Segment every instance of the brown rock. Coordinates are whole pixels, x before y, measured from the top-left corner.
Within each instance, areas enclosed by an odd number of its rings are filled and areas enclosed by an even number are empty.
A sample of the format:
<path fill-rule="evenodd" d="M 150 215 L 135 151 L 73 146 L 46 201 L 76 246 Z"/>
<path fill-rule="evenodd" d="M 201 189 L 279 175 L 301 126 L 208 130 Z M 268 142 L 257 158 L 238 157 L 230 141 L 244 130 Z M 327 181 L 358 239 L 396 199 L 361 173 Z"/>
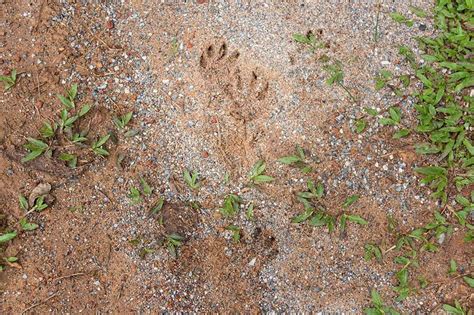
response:
<path fill-rule="evenodd" d="M 209 157 L 209 153 L 207 151 L 203 151 L 202 150 L 201 155 L 203 158 L 208 158 Z"/>
<path fill-rule="evenodd" d="M 106 24 L 107 29 L 111 30 L 112 29 L 114 28 L 114 22 L 112 20 L 108 20 Z"/>

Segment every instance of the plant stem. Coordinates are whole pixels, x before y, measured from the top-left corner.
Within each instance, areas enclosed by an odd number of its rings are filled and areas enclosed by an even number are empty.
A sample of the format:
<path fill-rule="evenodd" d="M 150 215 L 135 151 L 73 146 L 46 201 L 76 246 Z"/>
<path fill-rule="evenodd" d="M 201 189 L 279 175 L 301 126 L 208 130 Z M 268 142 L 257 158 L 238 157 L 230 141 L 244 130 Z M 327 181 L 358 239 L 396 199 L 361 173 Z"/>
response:
<path fill-rule="evenodd" d="M 346 92 L 352 100 L 353 102 L 357 102 L 357 100 L 355 98 L 350 92 L 342 83 L 338 82 L 338 85 L 346 91 Z"/>

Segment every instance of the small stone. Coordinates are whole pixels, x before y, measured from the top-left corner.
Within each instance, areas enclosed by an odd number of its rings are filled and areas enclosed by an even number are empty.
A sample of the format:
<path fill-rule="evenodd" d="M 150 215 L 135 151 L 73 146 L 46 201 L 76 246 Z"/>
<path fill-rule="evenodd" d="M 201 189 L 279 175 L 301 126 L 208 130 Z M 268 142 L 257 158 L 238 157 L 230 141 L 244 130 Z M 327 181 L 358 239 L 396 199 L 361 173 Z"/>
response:
<path fill-rule="evenodd" d="M 419 27 L 420 32 L 421 31 L 425 31 L 427 27 L 426 26 L 425 24 L 420 24 Z"/>
<path fill-rule="evenodd" d="M 203 158 L 208 158 L 209 157 L 209 153 L 207 151 L 203 151 L 202 150 L 201 155 Z"/>
<path fill-rule="evenodd" d="M 110 30 L 114 28 L 114 22 L 112 20 L 108 20 L 106 24 L 106 28 Z"/>
<path fill-rule="evenodd" d="M 251 267 L 253 267 L 256 263 L 257 258 L 255 257 L 247 264 Z"/>
<path fill-rule="evenodd" d="M 210 122 L 215 124 L 215 123 L 219 122 L 218 121 L 216 116 L 212 116 L 210 120 Z"/>
<path fill-rule="evenodd" d="M 443 233 L 438 237 L 438 242 L 440 245 L 444 243 L 446 235 L 447 234 Z"/>

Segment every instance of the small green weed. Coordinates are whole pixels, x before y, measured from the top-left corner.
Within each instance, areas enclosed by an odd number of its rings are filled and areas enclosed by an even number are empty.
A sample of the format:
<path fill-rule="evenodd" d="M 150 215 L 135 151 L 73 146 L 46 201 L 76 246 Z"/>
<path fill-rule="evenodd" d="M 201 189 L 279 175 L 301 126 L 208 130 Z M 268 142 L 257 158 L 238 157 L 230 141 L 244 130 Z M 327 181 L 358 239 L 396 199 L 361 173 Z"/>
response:
<path fill-rule="evenodd" d="M 465 315 L 467 314 L 466 312 L 460 303 L 456 300 L 455 301 L 455 305 L 453 306 L 446 304 L 443 305 L 443 310 L 444 310 L 449 314 L 461 315 Z"/>
<path fill-rule="evenodd" d="M 238 196 L 234 194 L 229 194 L 229 195 L 225 197 L 224 201 L 223 206 L 219 209 L 221 214 L 225 217 L 232 217 L 236 215 L 239 211 L 242 201 L 241 197 Z"/>
<path fill-rule="evenodd" d="M 404 24 L 409 27 L 412 27 L 414 23 L 413 21 L 407 18 L 403 15 L 399 13 L 395 12 L 389 14 L 391 18 L 395 21 L 399 23 Z"/>
<path fill-rule="evenodd" d="M 75 104 L 74 102 L 77 95 L 78 87 L 78 85 L 77 84 L 73 84 L 67 92 L 65 96 L 58 94 L 57 96 L 61 102 L 65 107 L 68 110 L 74 109 L 75 108 Z"/>
<path fill-rule="evenodd" d="M 317 39 L 315 35 L 311 32 L 309 32 L 305 35 L 298 33 L 296 33 L 292 35 L 293 40 L 297 42 L 308 46 L 310 51 L 313 52 L 318 49 L 323 48 L 325 47 L 324 43 Z"/>
<path fill-rule="evenodd" d="M 331 86 L 336 85 L 342 88 L 348 95 L 353 102 L 357 102 L 356 98 L 353 96 L 349 89 L 345 86 L 344 81 L 344 73 L 341 62 L 335 60 L 332 64 L 328 64 L 323 67 L 323 68 L 329 76 L 329 77 L 326 81 L 327 84 Z"/>
<path fill-rule="evenodd" d="M 306 160 L 304 149 L 298 145 L 296 145 L 295 153 L 292 155 L 282 157 L 278 159 L 278 162 L 296 167 L 301 170 L 302 173 L 308 173 L 312 171 L 312 169 L 305 160 Z"/>
<path fill-rule="evenodd" d="M 108 134 L 98 139 L 96 142 L 92 143 L 91 148 L 94 153 L 100 156 L 105 157 L 109 155 L 109 152 L 105 149 L 103 147 L 110 137 L 110 134 Z"/>
<path fill-rule="evenodd" d="M 114 124 L 116 125 L 118 129 L 123 129 L 125 128 L 132 118 L 133 114 L 133 112 L 129 112 L 119 117 L 114 116 L 113 119 Z"/>
<path fill-rule="evenodd" d="M 274 178 L 270 176 L 264 174 L 266 167 L 266 163 L 262 160 L 258 160 L 254 165 L 252 169 L 249 174 L 249 179 L 252 184 L 258 184 L 270 182 L 274 180 Z"/>
<path fill-rule="evenodd" d="M 226 225 L 225 229 L 232 232 L 232 237 L 234 242 L 240 242 L 241 234 L 241 229 L 237 226 L 232 224 L 227 226 Z"/>
<path fill-rule="evenodd" d="M 177 247 L 178 249 L 181 245 L 182 246 L 184 238 L 181 236 L 175 233 L 171 233 L 173 234 L 166 235 L 166 246 L 168 250 L 172 257 L 176 258 L 177 256 Z"/>
<path fill-rule="evenodd" d="M 16 84 L 17 78 L 17 71 L 14 69 L 13 69 L 10 74 L 10 76 L 6 76 L 2 75 L 0 77 L 0 82 L 1 80 L 4 84 L 4 87 L 5 91 L 6 91 L 10 89 Z"/>
<path fill-rule="evenodd" d="M 198 180 L 199 175 L 198 172 L 194 171 L 190 172 L 188 170 L 184 170 L 186 171 L 183 171 L 183 177 L 186 183 L 191 189 L 196 190 L 200 187 Z"/>
<path fill-rule="evenodd" d="M 133 204 L 137 204 L 141 202 L 142 200 L 139 189 L 135 187 L 131 187 L 130 190 L 128 197 L 131 199 L 132 203 Z"/>
<path fill-rule="evenodd" d="M 395 310 L 395 309 L 391 307 L 385 306 L 383 301 L 379 293 L 374 289 L 372 289 L 371 292 L 371 299 L 373 307 L 364 309 L 365 314 L 370 315 L 383 315 L 387 314 L 392 315 L 399 315 L 400 313 Z"/>

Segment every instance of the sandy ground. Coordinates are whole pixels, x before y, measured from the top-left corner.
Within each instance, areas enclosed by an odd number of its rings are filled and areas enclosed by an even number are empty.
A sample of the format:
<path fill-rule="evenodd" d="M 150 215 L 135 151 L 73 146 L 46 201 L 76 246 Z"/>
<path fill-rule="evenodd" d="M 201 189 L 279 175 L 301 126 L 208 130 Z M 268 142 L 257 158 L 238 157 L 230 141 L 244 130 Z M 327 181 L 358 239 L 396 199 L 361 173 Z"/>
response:
<path fill-rule="evenodd" d="M 22 215 L 17 199 L 20 193 L 27 196 L 38 183 L 50 182 L 55 200 L 44 212 L 31 214 L 30 220 L 41 225 L 35 232 L 22 233 L 5 250 L 6 256 L 19 256 L 19 263 L 1 273 L 2 314 L 27 312 L 94 313 L 185 311 L 207 312 L 314 311 L 359 313 L 370 304 L 370 290 L 375 287 L 390 305 L 396 296 L 393 291 L 396 253 L 390 250 L 382 263 L 364 261 L 363 248 L 367 242 L 377 242 L 387 249 L 394 241 L 387 229 L 387 214 L 397 219 L 401 233 L 424 224 L 437 205 L 428 198 L 428 189 L 421 189 L 412 169 L 425 161 L 414 153 L 415 136 L 398 141 L 372 118 L 364 134 L 354 133 L 354 120 L 362 116 L 364 106 L 383 111 L 397 102 L 408 122 L 414 120 L 413 99 L 406 97 L 401 100 L 388 90 L 374 90 L 374 76 L 383 68 L 398 74 L 411 73 L 398 52 L 399 44 L 410 46 L 419 54 L 414 37 L 434 34 L 430 21 L 416 18 L 407 10 L 410 3 L 431 11 L 431 1 L 386 1 L 377 6 L 373 1 L 305 1 L 274 4 L 259 1 L 179 3 L 154 1 L 129 1 L 94 4 L 83 1 L 37 1 L 2 0 L 0 63 L 5 74 L 16 68 L 21 75 L 15 88 L 0 95 L 0 199 L 5 225 L 13 226 Z M 26 137 L 36 137 L 43 121 L 56 118 L 62 106 L 55 95 L 64 92 L 73 83 L 79 84 L 78 104 L 94 104 L 88 122 L 92 139 L 109 132 L 113 135 L 107 146 L 112 155 L 106 159 L 87 156 L 75 171 L 45 156 L 26 164 L 18 162 L 26 152 L 22 147 Z M 440 312 L 440 305 L 459 299 L 472 306 L 472 291 L 460 281 L 448 280 L 449 259 L 455 256 L 460 267 L 468 271 L 474 251 L 462 242 L 462 233 L 446 239 L 438 253 L 427 253 L 420 258 L 420 266 L 412 280 L 423 274 L 432 284 L 393 306 L 407 313 Z M 304 210 L 294 194 L 305 189 L 307 179 L 321 181 L 326 189 L 324 203 L 329 212 L 337 213 L 346 196 L 357 194 L 362 197 L 350 210 L 368 220 L 368 226 L 350 225 L 345 234 L 329 234 L 327 229 L 291 224 L 291 218 Z M 341 88 L 327 86 L 321 60 L 326 56 L 343 64 L 345 83 L 358 101 L 352 102 Z M 308 175 L 277 162 L 279 157 L 293 153 L 295 145 L 303 146 L 314 171 Z M 275 177 L 275 182 L 248 188 L 248 171 L 259 158 L 267 161 L 267 174 Z M 235 219 L 226 219 L 218 213 L 225 196 L 231 192 L 243 197 L 242 210 Z M 325 46 L 313 53 L 292 40 L 292 33 L 315 33 Z M 139 204 L 133 204 L 128 196 L 131 187 L 139 187 L 142 176 L 155 190 Z M 175 260 L 163 245 L 165 235 L 176 232 L 186 238 Z M 200 172 L 201 187 L 193 192 L 181 179 L 184 168 Z M 412 29 L 396 23 L 387 15 L 397 10 L 416 20 Z M 114 126 L 111 117 L 133 111 L 133 118 L 123 132 Z M 241 243 L 234 243 L 226 226 L 233 223 L 241 228 Z M 150 210 L 162 196 L 166 202 L 161 216 L 150 215 Z M 255 220 L 247 220 L 244 209 L 251 203 L 255 206 Z M 127 130 L 137 131 L 134 137 L 125 137 Z M 378 14 L 377 41 L 373 39 Z"/>

